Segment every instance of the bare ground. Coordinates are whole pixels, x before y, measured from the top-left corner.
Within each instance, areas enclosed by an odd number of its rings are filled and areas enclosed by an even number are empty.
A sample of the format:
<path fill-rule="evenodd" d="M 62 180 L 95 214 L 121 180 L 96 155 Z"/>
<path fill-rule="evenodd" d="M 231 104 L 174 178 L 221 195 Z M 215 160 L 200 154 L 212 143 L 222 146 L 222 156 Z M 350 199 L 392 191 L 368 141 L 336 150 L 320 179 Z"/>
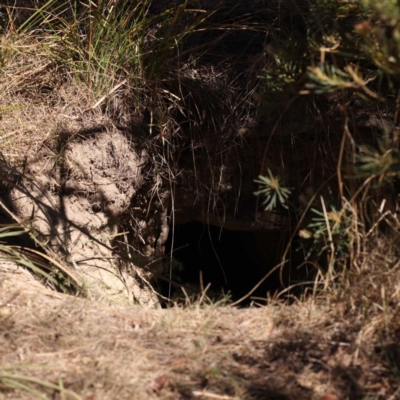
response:
<path fill-rule="evenodd" d="M 177 307 L 169 309 L 117 308 L 53 292 L 43 287 L 22 269 L 4 265 L 0 271 L 0 399 L 29 399 L 38 398 L 34 391 L 53 399 L 322 399 L 400 399 L 400 390 L 393 369 L 397 368 L 396 345 L 377 347 L 376 335 L 382 325 L 382 317 L 366 318 L 361 315 L 352 317 L 344 304 L 331 304 L 315 299 L 287 306 L 277 303 L 258 308 L 238 309 L 227 306 L 193 304 L 187 308 Z"/>

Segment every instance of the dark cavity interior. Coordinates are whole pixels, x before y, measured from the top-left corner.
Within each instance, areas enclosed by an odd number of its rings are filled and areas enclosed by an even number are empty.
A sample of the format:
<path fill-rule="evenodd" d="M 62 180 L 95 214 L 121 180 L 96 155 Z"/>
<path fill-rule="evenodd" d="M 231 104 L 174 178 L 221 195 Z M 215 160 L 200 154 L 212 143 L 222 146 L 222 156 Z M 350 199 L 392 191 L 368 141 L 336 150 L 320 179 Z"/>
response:
<path fill-rule="evenodd" d="M 195 294 L 200 292 L 200 279 L 201 274 L 204 288 L 211 282 L 211 288 L 206 292 L 208 296 L 215 299 L 229 292 L 234 301 L 239 299 L 245 295 L 276 265 L 281 261 L 281 257 L 289 238 L 278 232 L 254 232 L 232 231 L 196 222 L 191 222 L 175 226 L 174 234 L 170 233 L 166 246 L 166 254 L 173 253 L 172 272 L 172 297 L 178 298 L 185 296 L 178 285 L 182 285 L 189 294 Z M 304 272 L 297 276 L 293 276 L 293 270 L 298 271 L 288 264 L 283 273 L 283 283 L 280 279 L 279 270 L 272 274 L 251 296 L 264 299 L 280 291 L 288 285 L 304 278 Z M 161 290 L 163 295 L 168 296 L 169 286 L 167 279 L 162 279 Z M 299 263 L 302 256 L 301 251 L 291 257 L 291 264 Z M 164 278 L 169 276 L 169 258 L 166 256 Z M 252 299 L 247 299 L 243 304 L 248 304 Z"/>

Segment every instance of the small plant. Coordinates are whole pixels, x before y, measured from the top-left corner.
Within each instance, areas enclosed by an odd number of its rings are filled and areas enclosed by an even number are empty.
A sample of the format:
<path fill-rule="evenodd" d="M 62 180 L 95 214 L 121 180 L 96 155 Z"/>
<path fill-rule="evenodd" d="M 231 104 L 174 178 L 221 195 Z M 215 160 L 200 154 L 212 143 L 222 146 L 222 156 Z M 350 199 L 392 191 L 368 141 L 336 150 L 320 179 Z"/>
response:
<path fill-rule="evenodd" d="M 348 256 L 349 247 L 351 242 L 351 230 L 352 222 L 351 213 L 345 209 L 337 209 L 333 206 L 331 206 L 331 211 L 322 211 L 315 209 L 311 209 L 313 216 L 310 223 L 306 226 L 308 227 L 299 231 L 299 236 L 305 239 L 313 239 L 313 242 L 307 254 L 306 258 L 310 257 L 312 253 L 317 253 L 318 257 L 324 252 L 329 249 L 333 251 L 333 256 L 336 258 Z"/>
<path fill-rule="evenodd" d="M 273 175 L 270 169 L 268 169 L 268 175 L 264 176 L 260 175 L 254 182 L 258 183 L 261 187 L 261 189 L 253 193 L 257 196 L 262 194 L 265 198 L 262 204 L 265 206 L 265 211 L 270 211 L 274 209 L 279 205 L 285 208 L 288 208 L 287 204 L 289 197 L 291 193 L 291 189 L 283 186 L 282 182 L 280 177 Z"/>
<path fill-rule="evenodd" d="M 385 180 L 390 180 L 394 177 L 398 177 L 399 164 L 399 160 L 393 149 L 386 150 L 382 144 L 379 149 L 376 149 L 364 147 L 362 149 L 362 154 L 357 155 L 357 160 L 358 164 L 356 172 L 356 177 L 366 178 L 374 176 L 379 178 L 380 181 Z"/>

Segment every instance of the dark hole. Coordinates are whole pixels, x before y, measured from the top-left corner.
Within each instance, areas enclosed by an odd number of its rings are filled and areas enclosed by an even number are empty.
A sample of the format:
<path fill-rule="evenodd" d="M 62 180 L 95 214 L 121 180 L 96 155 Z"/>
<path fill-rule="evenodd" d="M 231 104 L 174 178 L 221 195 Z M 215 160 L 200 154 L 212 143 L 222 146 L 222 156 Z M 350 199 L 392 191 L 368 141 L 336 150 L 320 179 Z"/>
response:
<path fill-rule="evenodd" d="M 232 231 L 196 222 L 192 222 L 175 226 L 173 248 L 171 231 L 166 246 L 166 255 L 173 251 L 172 280 L 185 288 L 189 287 L 200 292 L 200 275 L 201 273 L 204 287 L 209 283 L 212 284 L 207 294 L 216 299 L 221 294 L 230 292 L 232 300 L 237 300 L 246 295 L 279 261 L 288 240 L 278 232 L 254 232 Z M 283 286 L 280 280 L 279 271 L 275 271 L 251 296 L 266 298 L 268 293 L 271 295 L 282 290 Z M 161 288 L 163 296 L 168 296 L 168 283 L 164 279 Z M 182 290 L 176 285 L 172 288 L 176 298 L 183 295 Z M 286 271 L 283 275 L 283 280 L 290 280 Z M 167 258 L 165 272 L 169 273 L 169 267 Z M 248 299 L 242 305 L 248 304 L 252 299 Z"/>

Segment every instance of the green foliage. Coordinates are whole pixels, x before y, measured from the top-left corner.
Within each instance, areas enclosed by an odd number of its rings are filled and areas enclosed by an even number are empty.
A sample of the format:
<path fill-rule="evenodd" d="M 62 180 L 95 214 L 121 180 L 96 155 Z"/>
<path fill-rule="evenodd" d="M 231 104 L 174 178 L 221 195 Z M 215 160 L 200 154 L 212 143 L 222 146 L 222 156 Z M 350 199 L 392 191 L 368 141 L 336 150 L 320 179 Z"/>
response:
<path fill-rule="evenodd" d="M 375 85 L 373 81 L 378 78 L 377 82 L 381 82 L 386 73 L 392 89 L 395 84 L 391 77 L 400 73 L 400 7 L 397 2 L 389 1 L 363 0 L 354 3 L 341 0 L 334 0 L 338 8 L 337 16 L 348 24 L 339 24 L 336 33 L 335 45 L 324 49 L 323 43 L 318 44 L 321 55 L 325 52 L 334 55 L 333 61 L 335 65 L 335 70 L 331 68 L 324 75 L 310 74 L 311 80 L 315 82 L 323 82 L 327 75 L 337 81 L 333 83 L 332 88 L 343 89 L 351 88 L 356 90 L 365 89 L 371 82 L 370 89 L 375 86 L 379 91 L 387 88 Z M 343 85 L 343 74 L 338 68 L 340 64 L 344 70 L 351 68 L 353 71 L 350 75 L 355 85 L 351 86 Z M 317 8 L 315 17 L 321 16 L 321 8 Z M 361 78 L 361 73 L 367 76 L 365 80 Z M 321 70 L 328 68 L 322 64 Z M 382 93 L 383 99 L 387 93 Z M 344 80 L 349 83 L 348 77 Z"/>
<path fill-rule="evenodd" d="M 397 2 L 372 0 L 349 1 L 345 0 L 312 0 L 309 5 L 302 8 L 294 4 L 293 21 L 292 25 L 283 25 L 271 38 L 271 43 L 266 45 L 267 64 L 262 77 L 266 82 L 264 97 L 268 98 L 269 93 L 286 91 L 289 96 L 305 88 L 310 89 L 319 95 L 336 91 L 363 91 L 371 98 L 371 90 L 385 79 L 389 79 L 392 88 L 396 85 L 392 77 L 400 73 L 400 7 Z M 303 78 L 306 72 L 309 82 Z M 385 86 L 379 88 L 385 90 Z"/>
<path fill-rule="evenodd" d="M 333 248 L 334 248 L 334 255 L 336 258 L 343 257 L 347 257 L 349 253 L 349 248 L 351 241 L 352 213 L 345 209 L 337 210 L 335 207 L 331 206 L 331 211 L 325 213 L 313 208 L 311 211 L 313 215 L 311 221 L 307 226 L 307 228 L 302 230 L 299 232 L 300 236 L 306 239 L 312 239 L 312 243 L 308 251 L 306 258 L 308 258 L 313 254 L 317 254 L 318 257 L 324 252 Z"/>
<path fill-rule="evenodd" d="M 362 147 L 362 152 L 356 156 L 358 163 L 354 176 L 366 179 L 373 176 L 378 177 L 382 180 L 391 180 L 395 177 L 398 177 L 400 172 L 399 170 L 400 162 L 395 152 L 391 149 L 385 150 L 382 145 L 381 147 L 377 149 L 370 147 Z"/>
<path fill-rule="evenodd" d="M 58 1 L 49 1 L 33 15 L 20 27 L 20 31 L 31 32 L 33 27 L 40 21 L 40 28 L 45 35 L 46 39 L 42 41 L 42 47 L 50 57 L 75 72 L 76 79 L 82 80 L 97 93 L 102 93 L 112 88 L 116 79 L 123 73 L 131 70 L 139 65 L 141 45 L 144 31 L 146 5 L 143 1 L 125 2 L 112 5 L 105 1 L 90 2 L 82 8 L 78 8 L 79 3 L 74 2 L 72 8 L 68 8 L 67 4 L 60 5 Z"/>
<path fill-rule="evenodd" d="M 206 19 L 204 15 L 188 24 L 182 23 L 188 2 L 154 15 L 149 13 L 150 1 L 144 0 L 111 2 L 105 1 L 82 3 L 76 1 L 61 3 L 56 0 L 49 0 L 24 22 L 18 29 L 20 35 L 42 32 L 41 46 L 48 56 L 75 74 L 77 80 L 85 82 L 96 94 L 103 94 L 112 90 L 123 77 L 145 78 L 150 81 L 155 81 L 163 78 L 170 67 L 172 59 L 178 56 L 181 43 L 188 34 L 196 29 L 197 25 Z"/>
<path fill-rule="evenodd" d="M 400 21 L 399 16 L 400 6 L 392 4 L 393 8 L 393 16 L 388 20 L 385 9 L 388 2 L 382 2 L 380 10 L 379 7 L 375 8 L 375 17 L 370 20 L 366 20 L 361 22 L 355 26 L 355 31 L 362 37 L 363 41 L 361 48 L 365 56 L 373 62 L 378 69 L 387 74 L 392 75 L 398 75 L 400 71 Z"/>
<path fill-rule="evenodd" d="M 349 72 L 338 69 L 333 65 L 326 64 L 319 67 L 310 67 L 307 74 L 311 81 L 306 86 L 307 88 L 312 89 L 314 93 L 319 94 L 330 93 L 334 92 L 338 90 L 351 89 L 357 89 L 359 86 L 354 81 L 350 73 Z"/>
<path fill-rule="evenodd" d="M 284 47 L 274 44 L 267 45 L 266 50 L 268 54 L 268 60 L 267 67 L 263 70 L 263 74 L 259 77 L 264 80 L 265 87 L 269 89 L 264 94 L 264 102 L 266 101 L 267 95 L 271 95 L 271 102 L 276 101 L 282 98 L 282 100 L 286 99 L 285 93 L 293 95 L 299 90 L 299 84 L 304 74 L 304 69 L 301 61 L 306 57 L 306 53 L 297 39 L 290 37 L 285 41 Z"/>
<path fill-rule="evenodd" d="M 261 175 L 254 181 L 260 185 L 261 189 L 253 193 L 257 196 L 263 195 L 265 198 L 262 204 L 264 205 L 266 211 L 270 211 L 274 209 L 279 205 L 287 209 L 287 203 L 291 193 L 291 189 L 284 187 L 280 178 L 272 174 L 271 170 L 268 169 L 268 175 L 264 176 Z"/>
<path fill-rule="evenodd" d="M 398 144 L 398 130 L 400 110 L 400 2 L 390 0 L 312 0 L 308 2 L 291 1 L 292 9 L 282 16 L 269 36 L 265 48 L 265 65 L 260 84 L 260 103 L 269 126 L 277 126 L 276 134 L 279 138 L 280 126 L 286 124 L 290 129 L 297 123 L 310 124 L 316 131 L 315 139 L 320 145 L 322 156 L 334 160 L 336 165 L 323 177 L 332 185 L 336 174 L 335 200 L 319 211 L 314 203 L 316 196 L 311 200 L 301 220 L 309 218 L 308 209 L 313 205 L 311 221 L 300 229 L 299 235 L 310 240 L 309 255 L 329 252 L 329 270 L 332 278 L 333 267 L 338 259 L 350 257 L 350 249 L 360 223 L 370 227 L 379 225 L 378 204 L 387 204 L 397 195 L 400 166 Z M 289 192 L 282 191 L 282 183 L 269 172 L 266 177 L 260 177 L 257 181 L 263 188 L 255 193 L 265 195 L 266 210 L 271 210 L 278 205 L 288 205 Z M 363 120 L 372 121 L 373 117 L 385 121 L 377 128 L 370 122 L 363 125 Z M 327 189 L 322 180 L 312 184 L 314 191 Z M 301 140 L 301 134 L 289 129 L 292 141 Z M 332 138 L 335 134 L 343 139 L 332 146 Z M 308 189 L 303 180 L 296 189 L 300 191 Z M 366 205 L 367 199 L 373 199 L 374 206 Z M 304 135 L 312 135 L 309 129 L 303 129 Z M 390 212 L 394 210 L 396 205 L 392 201 Z M 282 154 L 291 151 L 282 147 Z M 295 173 L 295 171 L 285 171 L 285 175 Z M 289 146 L 282 139 L 282 146 Z M 315 160 L 321 156 L 314 153 Z M 299 151 L 294 147 L 293 152 Z"/>
<path fill-rule="evenodd" d="M 158 24 L 155 33 L 155 38 L 144 47 L 144 73 L 147 80 L 156 82 L 166 76 L 168 71 L 171 66 L 169 63 L 177 63 L 182 55 L 182 45 L 188 38 L 191 33 L 195 32 L 199 25 L 207 19 L 208 15 L 207 13 L 189 20 L 187 16 L 187 8 L 188 4 L 187 0 L 175 8 L 168 9 L 146 22 L 153 25 Z M 190 48 L 190 53 L 194 50 Z"/>

